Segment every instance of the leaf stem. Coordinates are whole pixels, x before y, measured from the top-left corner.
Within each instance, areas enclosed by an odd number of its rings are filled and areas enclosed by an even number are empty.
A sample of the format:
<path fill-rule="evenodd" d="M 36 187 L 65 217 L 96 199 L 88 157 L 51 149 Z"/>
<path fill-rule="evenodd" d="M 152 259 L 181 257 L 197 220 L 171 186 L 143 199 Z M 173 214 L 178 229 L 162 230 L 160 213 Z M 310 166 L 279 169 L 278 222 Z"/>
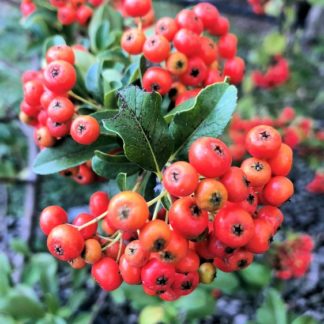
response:
<path fill-rule="evenodd" d="M 157 202 L 159 202 L 167 193 L 168 192 L 164 190 L 162 191 L 161 192 L 161 193 L 153 199 L 148 202 L 147 203 L 148 207 L 149 207 L 156 203 Z"/>
<path fill-rule="evenodd" d="M 97 217 L 90 221 L 80 226 L 75 227 L 80 231 L 85 228 L 89 226 L 98 222 L 107 216 L 108 212 L 109 211 L 107 211 L 103 213 Z"/>
<path fill-rule="evenodd" d="M 161 200 L 158 200 L 157 204 L 156 204 L 152 218 L 152 220 L 155 220 L 156 219 L 160 208 L 161 202 Z"/>
<path fill-rule="evenodd" d="M 71 92 L 70 90 L 69 95 L 72 97 L 86 104 L 87 104 L 93 108 L 97 110 L 101 109 L 101 106 L 95 104 L 89 100 L 86 99 L 76 94 L 72 91 Z"/>
<path fill-rule="evenodd" d="M 116 232 L 117 233 L 118 233 L 116 237 L 108 244 L 104 246 L 103 246 L 101 250 L 103 251 L 105 250 L 116 243 L 116 242 L 122 238 L 122 234 L 120 231 Z"/>

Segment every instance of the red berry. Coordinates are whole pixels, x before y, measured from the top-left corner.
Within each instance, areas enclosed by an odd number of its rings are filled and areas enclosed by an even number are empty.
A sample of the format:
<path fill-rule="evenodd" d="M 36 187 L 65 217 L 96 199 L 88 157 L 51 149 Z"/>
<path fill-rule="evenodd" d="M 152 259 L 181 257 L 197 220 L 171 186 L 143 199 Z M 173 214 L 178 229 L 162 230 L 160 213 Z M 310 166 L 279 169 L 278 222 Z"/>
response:
<path fill-rule="evenodd" d="M 97 217 L 107 211 L 109 203 L 109 197 L 107 193 L 102 191 L 97 191 L 91 195 L 89 202 L 89 207 L 91 214 Z"/>
<path fill-rule="evenodd" d="M 203 60 L 199 57 L 194 57 L 189 59 L 188 63 L 188 67 L 186 71 L 186 72 L 181 75 L 181 82 L 186 85 L 189 86 L 198 86 L 204 82 L 207 76 L 207 74 L 208 70 L 206 65 Z"/>
<path fill-rule="evenodd" d="M 89 6 L 83 5 L 79 7 L 76 12 L 76 19 L 80 25 L 86 25 L 89 21 L 93 13 L 93 11 Z"/>
<path fill-rule="evenodd" d="M 167 94 L 171 88 L 172 82 L 171 74 L 169 72 L 162 68 L 158 67 L 152 67 L 148 69 L 147 69 L 143 76 L 142 84 L 145 91 L 149 92 L 153 92 L 154 91 L 158 92 L 162 95 Z"/>
<path fill-rule="evenodd" d="M 224 207 L 216 214 L 214 222 L 214 228 L 215 234 L 218 238 L 222 242 L 227 245 L 234 248 L 243 246 L 249 242 L 252 237 L 254 233 L 254 223 L 251 215 L 244 210 L 238 207 L 232 206 L 234 207 Z"/>
<path fill-rule="evenodd" d="M 45 235 L 48 235 L 54 227 L 65 223 L 68 221 L 68 217 L 66 211 L 62 208 L 59 206 L 49 206 L 44 209 L 43 210 L 40 216 L 40 225 L 41 229 Z"/>
<path fill-rule="evenodd" d="M 48 64 L 54 61 L 60 60 L 65 61 L 73 65 L 75 61 L 75 56 L 73 51 L 72 48 L 66 45 L 58 45 L 50 47 L 47 51 L 46 56 L 46 60 Z"/>
<path fill-rule="evenodd" d="M 250 183 L 251 186 L 256 187 L 260 187 L 265 185 L 270 180 L 271 176 L 271 169 L 269 163 L 264 160 L 259 159 L 251 157 L 251 158 L 246 159 L 242 162 L 241 167 L 241 168 L 245 174 L 247 179 Z"/>
<path fill-rule="evenodd" d="M 209 137 L 201 137 L 194 141 L 190 147 L 189 152 L 189 161 L 198 172 L 203 176 L 211 178 L 218 177 L 224 174 L 230 167 L 232 160 L 228 147 L 220 140 L 215 138 Z"/>
<path fill-rule="evenodd" d="M 175 35 L 179 28 L 176 22 L 173 18 L 168 17 L 164 17 L 160 19 L 156 22 L 155 31 L 155 33 L 158 35 L 162 35 L 167 39 L 170 41 L 172 41 Z"/>
<path fill-rule="evenodd" d="M 73 225 L 77 226 L 81 226 L 93 220 L 94 218 L 95 217 L 91 215 L 86 213 L 80 213 L 73 221 Z M 96 234 L 98 225 L 99 224 L 95 223 L 88 226 L 81 230 L 80 231 L 85 240 L 86 239 L 93 237 Z"/>
<path fill-rule="evenodd" d="M 108 209 L 108 216 L 109 222 L 114 228 L 123 230 L 124 231 L 135 231 L 142 228 L 147 220 L 149 215 L 149 212 L 147 204 L 144 198 L 139 194 L 135 192 L 129 191 L 124 191 L 114 196 L 111 200 Z"/>
<path fill-rule="evenodd" d="M 272 225 L 273 231 L 273 235 L 275 234 L 281 225 L 283 221 L 284 217 L 280 209 L 272 206 L 263 206 L 262 208 L 258 210 L 257 215 L 257 219 L 262 219 L 266 221 L 270 224 Z"/>
<path fill-rule="evenodd" d="M 270 126 L 264 125 L 260 125 L 253 128 L 247 133 L 245 143 L 247 149 L 249 153 L 253 156 L 258 158 L 265 159 L 270 158 L 276 155 L 279 151 L 282 142 L 281 137 L 278 131 Z"/>
<path fill-rule="evenodd" d="M 39 106 L 40 104 L 40 99 L 43 92 L 44 91 L 43 86 L 41 81 L 37 80 L 33 80 L 25 83 L 23 87 L 24 89 L 24 99 L 26 103 L 32 106 Z"/>
<path fill-rule="evenodd" d="M 294 188 L 293 184 L 288 178 L 280 176 L 275 176 L 268 182 L 263 191 L 263 194 L 267 202 L 271 205 L 276 206 L 280 206 L 284 203 L 291 198 L 294 192 Z"/>
<path fill-rule="evenodd" d="M 174 265 L 170 264 L 164 263 L 156 259 L 152 259 L 142 268 L 141 272 L 141 276 L 143 285 L 155 291 L 163 291 L 172 285 L 174 281 L 175 273 L 175 269 Z"/>
<path fill-rule="evenodd" d="M 141 284 L 141 268 L 137 267 L 134 266 L 129 263 L 125 257 L 125 255 L 122 255 L 119 262 L 119 267 L 120 273 L 124 281 L 128 284 L 132 285 Z"/>
<path fill-rule="evenodd" d="M 159 63 L 167 59 L 169 55 L 170 51 L 170 44 L 168 40 L 164 36 L 160 35 L 153 35 L 145 40 L 143 48 L 143 53 L 146 59 L 150 61 L 155 63 Z"/>
<path fill-rule="evenodd" d="M 237 37 L 233 34 L 226 34 L 219 39 L 218 46 L 218 50 L 221 57 L 227 59 L 231 59 L 235 57 L 237 49 Z"/>
<path fill-rule="evenodd" d="M 57 17 L 59 21 L 62 25 L 70 25 L 76 21 L 76 12 L 74 8 L 70 6 L 65 6 L 63 7 L 59 7 L 57 14 Z"/>
<path fill-rule="evenodd" d="M 189 272 L 185 274 L 181 273 L 176 273 L 174 279 L 175 277 L 173 284 L 172 283 L 172 288 L 176 294 L 177 295 L 184 296 L 189 294 L 193 292 L 194 288 L 195 290 L 199 283 L 199 276 L 197 271 L 193 272 Z"/>
<path fill-rule="evenodd" d="M 220 15 L 217 21 L 214 25 L 209 28 L 209 32 L 213 35 L 218 36 L 222 36 L 227 34 L 229 30 L 230 26 L 230 24 L 227 18 Z"/>
<path fill-rule="evenodd" d="M 204 233 L 208 226 L 208 212 L 199 208 L 194 197 L 188 196 L 177 200 L 173 203 L 170 209 L 169 214 L 170 223 L 176 231 L 184 236 L 188 239 L 193 239 Z"/>
<path fill-rule="evenodd" d="M 144 248 L 139 240 L 136 240 L 132 241 L 126 246 L 124 254 L 125 258 L 129 264 L 135 267 L 141 267 L 148 261 L 149 257 L 149 252 L 145 249 Z"/>
<path fill-rule="evenodd" d="M 128 53 L 132 55 L 136 55 L 142 53 L 146 37 L 143 31 L 136 28 L 132 28 L 124 32 L 122 36 L 121 43 L 121 47 Z"/>
<path fill-rule="evenodd" d="M 113 259 L 108 257 L 104 257 L 93 265 L 91 270 L 91 274 L 94 279 L 99 285 L 103 289 L 107 291 L 112 291 L 116 289 L 120 286 L 122 282 L 122 278 L 119 272 L 119 268 L 117 263 Z"/>
<path fill-rule="evenodd" d="M 245 66 L 244 60 L 239 57 L 235 57 L 231 59 L 225 61 L 223 75 L 229 77 L 232 84 L 239 84 L 242 80 L 244 76 Z"/>
<path fill-rule="evenodd" d="M 123 8 L 128 15 L 132 17 L 138 17 L 145 16 L 150 10 L 152 6 L 151 0 L 124 0 L 123 4 Z"/>
<path fill-rule="evenodd" d="M 76 73 L 74 67 L 70 63 L 60 60 L 62 61 L 54 61 L 49 64 L 44 71 L 44 82 L 46 87 L 51 91 L 58 94 L 65 93 L 72 89 L 76 82 Z"/>
<path fill-rule="evenodd" d="M 277 154 L 268 160 L 268 162 L 271 168 L 272 174 L 278 176 L 287 176 L 289 173 L 292 167 L 293 156 L 293 152 L 291 148 L 286 144 L 282 143 Z"/>
<path fill-rule="evenodd" d="M 84 116 L 80 116 L 75 119 L 72 123 L 70 132 L 73 139 L 76 142 L 83 145 L 89 145 L 96 141 L 98 138 L 100 134 L 100 127 L 97 120 L 93 117 L 88 115 Z"/>
<path fill-rule="evenodd" d="M 166 190 L 172 195 L 178 197 L 183 197 L 192 194 L 195 190 L 198 184 L 199 176 L 197 172 L 189 163 L 182 161 L 178 161 L 169 166 L 164 172 L 163 177 L 163 184 Z"/>
<path fill-rule="evenodd" d="M 59 260 L 66 261 L 77 258 L 81 253 L 84 247 L 84 239 L 81 234 L 76 228 L 71 225 L 67 224 L 62 224 L 53 228 L 49 235 L 47 239 L 47 245 L 48 249 L 52 255 L 59 259 Z"/>
<path fill-rule="evenodd" d="M 75 108 L 73 104 L 68 98 L 64 97 L 55 97 L 50 103 L 48 106 L 47 113 L 48 111 L 48 116 L 55 122 L 62 123 L 67 121 L 71 119 L 74 114 L 75 110 Z"/>
<path fill-rule="evenodd" d="M 184 53 L 186 56 L 191 57 L 195 56 L 199 54 L 201 50 L 200 45 L 200 40 L 199 36 L 190 30 L 182 28 L 176 34 L 173 39 L 173 43 L 175 48 L 180 52 Z"/>
<path fill-rule="evenodd" d="M 193 10 L 187 9 L 183 9 L 177 14 L 176 19 L 177 24 L 180 28 L 184 28 L 190 30 L 195 33 L 199 35 L 202 33 L 203 29 L 203 24 L 199 17 L 197 16 Z"/>
<path fill-rule="evenodd" d="M 217 25 L 219 17 L 219 13 L 215 6 L 211 4 L 206 2 L 203 2 L 196 5 L 195 5 L 193 9 L 195 13 L 201 20 L 205 29 L 208 29 L 213 28 L 214 25 Z"/>

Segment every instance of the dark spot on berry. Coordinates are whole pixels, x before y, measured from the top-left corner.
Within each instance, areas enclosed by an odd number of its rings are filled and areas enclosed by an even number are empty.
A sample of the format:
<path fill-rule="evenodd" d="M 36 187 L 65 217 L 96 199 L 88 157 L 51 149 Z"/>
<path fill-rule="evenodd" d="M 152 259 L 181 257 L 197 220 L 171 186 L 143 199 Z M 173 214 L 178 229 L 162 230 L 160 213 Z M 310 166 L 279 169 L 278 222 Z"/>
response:
<path fill-rule="evenodd" d="M 239 260 L 237 264 L 238 268 L 242 269 L 242 268 L 246 267 L 247 263 L 248 263 L 246 259 L 241 259 L 243 260 Z"/>
<path fill-rule="evenodd" d="M 215 152 L 219 155 L 222 156 L 220 155 L 224 155 L 224 153 L 222 149 L 219 145 L 212 144 L 212 148 L 214 152 Z"/>
<path fill-rule="evenodd" d="M 162 286 L 167 284 L 168 280 L 168 278 L 166 278 L 163 274 L 162 276 L 157 278 L 156 280 L 156 284 L 158 285 L 162 285 Z"/>
<path fill-rule="evenodd" d="M 60 73 L 60 69 L 59 68 L 54 66 L 51 70 L 50 73 L 52 77 L 52 78 L 56 78 Z"/>
<path fill-rule="evenodd" d="M 222 196 L 217 192 L 213 192 L 210 198 L 210 201 L 213 206 L 219 206 L 222 200 Z"/>
<path fill-rule="evenodd" d="M 156 91 L 160 90 L 160 85 L 156 83 L 155 83 L 153 84 L 152 84 L 151 88 L 152 90 L 158 92 Z"/>
<path fill-rule="evenodd" d="M 56 254 L 60 256 L 64 254 L 64 252 L 63 248 L 59 245 L 55 245 L 54 250 Z"/>
<path fill-rule="evenodd" d="M 179 179 L 179 173 L 177 171 L 173 171 L 171 174 L 172 176 L 172 180 L 173 182 L 177 182 Z"/>
<path fill-rule="evenodd" d="M 163 250 L 165 246 L 166 243 L 164 239 L 160 238 L 156 240 L 155 240 L 153 244 L 153 251 L 157 252 Z"/>
<path fill-rule="evenodd" d="M 81 123 L 79 123 L 77 127 L 77 133 L 81 135 L 82 135 L 84 131 L 86 131 L 87 128 L 86 125 L 85 125 Z"/>
<path fill-rule="evenodd" d="M 253 205 L 253 204 L 255 200 L 255 196 L 253 194 L 249 194 L 247 198 L 247 202 L 251 205 Z"/>
<path fill-rule="evenodd" d="M 165 260 L 166 261 L 170 261 L 174 260 L 174 257 L 172 253 L 168 251 L 162 251 L 161 254 L 161 258 Z"/>
<path fill-rule="evenodd" d="M 242 235 L 244 231 L 244 227 L 240 224 L 234 224 L 232 228 L 232 233 L 237 236 L 241 236 Z"/>
<path fill-rule="evenodd" d="M 63 175 L 68 177 L 72 175 L 72 172 L 70 171 L 66 171 L 63 173 L 65 174 Z"/>
<path fill-rule="evenodd" d="M 132 41 L 134 37 L 133 36 L 131 33 L 127 35 L 126 40 L 130 42 L 131 41 Z"/>
<path fill-rule="evenodd" d="M 122 220 L 124 220 L 128 218 L 129 217 L 130 209 L 129 210 L 128 206 L 122 206 L 119 211 L 119 218 Z"/>
<path fill-rule="evenodd" d="M 176 62 L 176 68 L 181 69 L 182 69 L 184 65 L 183 61 L 179 60 Z"/>
<path fill-rule="evenodd" d="M 253 165 L 252 168 L 253 168 L 257 171 L 262 171 L 264 168 L 263 164 L 259 162 L 255 162 L 257 163 Z"/>
<path fill-rule="evenodd" d="M 234 252 L 235 250 L 235 249 L 230 247 L 226 247 L 224 251 L 225 251 L 226 254 L 230 254 Z"/>
<path fill-rule="evenodd" d="M 246 187 L 249 187 L 250 183 L 250 182 L 245 175 L 244 177 L 243 175 L 243 182 Z"/>
<path fill-rule="evenodd" d="M 195 78 L 199 76 L 200 72 L 199 69 L 195 68 L 193 68 L 190 73 L 190 76 L 195 77 Z"/>
<path fill-rule="evenodd" d="M 268 133 L 270 132 L 264 131 L 260 133 L 261 137 L 262 140 L 266 140 L 270 137 L 272 136 Z"/>
<path fill-rule="evenodd" d="M 194 216 L 198 216 L 199 217 L 201 213 L 201 209 L 196 205 L 192 205 L 190 209 L 191 210 L 191 214 Z"/>
<path fill-rule="evenodd" d="M 192 287 L 192 282 L 190 281 L 184 281 L 183 283 L 182 281 L 181 288 L 183 290 L 190 290 Z"/>

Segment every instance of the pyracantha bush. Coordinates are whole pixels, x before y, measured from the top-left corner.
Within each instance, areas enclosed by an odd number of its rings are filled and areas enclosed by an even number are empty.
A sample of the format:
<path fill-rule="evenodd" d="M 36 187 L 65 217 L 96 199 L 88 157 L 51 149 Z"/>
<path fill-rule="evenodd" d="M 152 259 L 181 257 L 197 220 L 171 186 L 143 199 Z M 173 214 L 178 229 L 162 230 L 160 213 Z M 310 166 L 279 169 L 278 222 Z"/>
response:
<path fill-rule="evenodd" d="M 45 5 L 46 9 L 48 6 L 54 10 L 57 10 L 57 18 L 59 22 L 63 25 L 70 25 L 76 23 L 82 25 L 86 25 L 92 17 L 93 13 L 93 8 L 100 6 L 103 2 L 103 0 L 43 0 L 43 3 L 38 3 L 37 1 L 29 0 L 22 0 L 20 7 L 21 12 L 24 17 L 27 17 L 36 11 L 37 11 L 38 5 L 41 7 Z"/>
<path fill-rule="evenodd" d="M 280 86 L 287 82 L 290 76 L 290 73 L 288 61 L 280 55 L 274 56 L 272 64 L 268 67 L 267 71 L 263 72 L 259 70 L 254 70 L 252 73 L 252 80 L 255 86 L 264 89 L 269 89 Z"/>
<path fill-rule="evenodd" d="M 237 89 L 228 83 L 239 83 L 243 77 L 244 61 L 236 56 L 237 46 L 236 36 L 229 33 L 229 22 L 209 3 L 201 3 L 190 9 L 184 9 L 173 19 L 165 17 L 157 22 L 154 35 L 146 37 L 139 19 L 137 27 L 125 31 L 121 39 L 121 49 L 113 46 L 102 37 L 106 17 L 111 17 L 102 5 L 98 10 L 98 21 L 92 20 L 89 28 L 91 53 L 63 45 L 49 47 L 46 53 L 46 63 L 41 71 L 25 73 L 23 77 L 24 91 L 21 119 L 35 127 L 36 141 L 42 149 L 34 164 L 34 171 L 41 174 L 61 172 L 84 184 L 95 176 L 116 180 L 119 192 L 110 198 L 105 192 L 94 192 L 89 201 L 90 213 L 80 213 L 71 224 L 67 222 L 67 212 L 58 206 L 48 206 L 40 215 L 40 226 L 47 238 L 48 250 L 56 257 L 77 269 L 90 265 L 92 276 L 104 290 L 113 291 L 123 283 L 142 285 L 145 293 L 170 301 L 191 293 L 201 283 L 208 284 L 214 280 L 217 269 L 227 272 L 243 269 L 252 263 L 255 254 L 265 253 L 284 218 L 279 207 L 293 196 L 293 184 L 287 177 L 291 168 L 292 156 L 282 160 L 282 151 L 286 149 L 280 134 L 275 128 L 264 124 L 251 127 L 244 138 L 244 148 L 251 155 L 238 166 L 232 165 L 233 156 L 228 146 L 218 138 L 222 134 L 234 111 L 237 98 Z M 126 0 L 122 4 L 128 15 L 136 18 L 147 15 L 151 9 L 151 0 Z M 61 124 L 65 126 L 60 134 L 57 129 Z M 119 33 L 118 22 L 112 32 Z M 131 62 L 125 52 L 132 54 Z M 202 32 L 208 32 L 209 36 L 202 36 Z"/>
<path fill-rule="evenodd" d="M 274 254 L 272 256 L 273 267 L 275 268 L 275 274 L 277 278 L 284 280 L 288 280 L 294 278 L 298 278 L 304 276 L 308 270 L 312 259 L 312 251 L 315 245 L 312 237 L 308 235 L 304 234 L 298 234 L 300 235 L 295 235 L 279 244 L 275 246 L 274 250 Z"/>

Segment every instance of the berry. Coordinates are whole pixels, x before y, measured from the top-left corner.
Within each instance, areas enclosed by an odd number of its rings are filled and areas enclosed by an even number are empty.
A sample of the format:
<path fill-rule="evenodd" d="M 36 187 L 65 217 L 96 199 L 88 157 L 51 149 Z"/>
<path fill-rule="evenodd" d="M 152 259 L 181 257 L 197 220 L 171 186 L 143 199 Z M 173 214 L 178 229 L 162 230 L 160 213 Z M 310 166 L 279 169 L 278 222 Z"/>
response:
<path fill-rule="evenodd" d="M 293 184 L 288 178 L 280 176 L 275 176 L 268 182 L 264 189 L 263 193 L 265 198 L 268 203 L 274 206 L 280 206 L 284 203 L 291 198 L 294 192 L 294 188 Z"/>
<path fill-rule="evenodd" d="M 289 173 L 292 167 L 293 156 L 293 152 L 291 148 L 286 144 L 282 143 L 277 154 L 268 160 L 268 162 L 271 168 L 272 174 L 276 176 L 287 176 Z"/>
<path fill-rule="evenodd" d="M 141 279 L 141 268 L 137 267 L 134 266 L 129 263 L 126 258 L 125 255 L 122 255 L 119 262 L 119 267 L 120 273 L 124 281 L 128 284 L 132 285 L 141 284 L 142 280 Z"/>
<path fill-rule="evenodd" d="M 241 168 L 245 174 L 247 179 L 250 183 L 251 186 L 256 187 L 264 186 L 270 180 L 271 176 L 271 168 L 269 164 L 264 160 L 257 159 L 252 157 L 247 159 L 242 162 L 241 167 Z"/>
<path fill-rule="evenodd" d="M 168 17 L 164 17 L 160 19 L 156 22 L 155 31 L 155 33 L 158 35 L 162 35 L 167 39 L 170 41 L 172 41 L 175 35 L 179 28 L 176 22 L 173 18 Z"/>
<path fill-rule="evenodd" d="M 198 35 L 202 33 L 203 29 L 203 24 L 199 17 L 197 16 L 193 10 L 187 9 L 183 9 L 177 14 L 176 19 L 177 24 L 180 28 L 184 28 L 190 30 Z"/>
<path fill-rule="evenodd" d="M 174 75 L 180 75 L 184 74 L 187 71 L 188 67 L 188 60 L 186 56 L 182 53 L 178 52 L 173 52 L 175 53 L 171 53 L 166 62 L 166 67 L 168 71 Z"/>
<path fill-rule="evenodd" d="M 235 57 L 237 49 L 237 37 L 233 34 L 226 34 L 219 39 L 218 46 L 218 51 L 221 57 L 225 59 L 231 59 Z"/>
<path fill-rule="evenodd" d="M 119 272 L 119 267 L 115 260 L 108 257 L 104 257 L 93 265 L 91 270 L 91 274 L 94 279 L 99 285 L 102 289 L 108 291 L 112 291 L 116 289 L 120 286 L 122 282 L 122 278 Z"/>
<path fill-rule="evenodd" d="M 202 175 L 209 178 L 218 177 L 224 174 L 230 167 L 232 160 L 229 149 L 223 142 L 218 139 L 210 137 L 201 137 L 194 141 L 191 145 L 189 151 L 189 161 L 192 166 Z"/>
<path fill-rule="evenodd" d="M 199 208 L 196 202 L 195 198 L 188 196 L 189 197 L 184 197 L 177 200 L 173 203 L 169 211 L 169 215 L 170 223 L 174 229 L 188 239 L 193 239 L 200 235 L 207 229 L 208 225 L 208 215 L 207 211 Z"/>
<path fill-rule="evenodd" d="M 151 0 L 127 0 L 123 1 L 123 8 L 128 15 L 132 17 L 138 17 L 145 16 L 150 10 L 152 6 Z"/>
<path fill-rule="evenodd" d="M 81 255 L 81 253 L 84 247 L 84 239 L 81 234 L 76 228 L 71 225 L 67 224 L 62 224 L 53 228 L 48 236 L 47 241 L 47 246 L 50 253 L 54 256 L 60 260 L 65 261 L 71 260 L 76 258 Z"/>
<path fill-rule="evenodd" d="M 48 64 L 54 61 L 61 60 L 61 61 L 65 61 L 73 65 L 75 61 L 75 56 L 73 51 L 72 48 L 66 45 L 57 45 L 49 48 L 46 53 L 46 61 Z"/>
<path fill-rule="evenodd" d="M 203 179 L 199 184 L 195 192 L 195 196 L 197 205 L 202 209 L 212 212 L 220 209 L 224 206 L 227 201 L 228 195 L 226 189 L 222 183 L 214 179 Z"/>
<path fill-rule="evenodd" d="M 86 213 L 80 213 L 73 221 L 73 225 L 77 226 L 81 226 L 93 220 L 94 218 L 95 217 L 91 215 Z M 90 238 L 94 236 L 97 230 L 98 224 L 96 223 L 89 225 L 81 230 L 80 231 L 80 232 L 85 239 L 86 239 Z"/>
<path fill-rule="evenodd" d="M 252 237 L 254 233 L 254 222 L 250 214 L 243 209 L 234 206 L 232 207 L 224 207 L 216 214 L 214 222 L 214 229 L 216 237 L 225 244 L 233 248 L 245 246 L 249 242 Z"/>
<path fill-rule="evenodd" d="M 73 88 L 76 82 L 76 73 L 74 67 L 69 63 L 65 61 L 60 60 L 58 61 L 53 61 L 45 68 L 44 73 L 44 84 L 49 90 L 59 94 L 67 92 Z"/>
<path fill-rule="evenodd" d="M 169 166 L 164 172 L 163 177 L 163 184 L 166 190 L 172 195 L 178 197 L 182 197 L 187 196 L 193 193 L 197 187 L 199 178 L 197 171 L 188 163 L 183 161 L 178 161 Z"/>
<path fill-rule="evenodd" d="M 108 216 L 109 222 L 114 228 L 123 230 L 124 231 L 131 231 L 139 229 L 143 227 L 149 216 L 149 212 L 147 204 L 145 200 L 142 196 L 135 192 L 128 191 L 124 191 L 114 196 L 111 200 L 108 209 Z"/>
<path fill-rule="evenodd" d="M 279 151 L 281 144 L 281 137 L 278 131 L 273 128 L 273 127 L 265 125 L 260 125 L 253 128 L 247 133 L 245 143 L 248 152 L 253 156 L 257 158 L 264 159 L 270 158 L 276 155 Z"/>
<path fill-rule="evenodd" d="M 61 123 L 66 122 L 71 119 L 74 114 L 75 110 L 75 108 L 73 104 L 68 98 L 64 97 L 55 97 L 49 104 L 47 109 L 48 117 L 50 117 L 53 122 Z"/>
<path fill-rule="evenodd" d="M 143 76 L 142 84 L 145 91 L 150 92 L 156 91 L 162 95 L 167 94 L 169 91 L 171 87 L 172 83 L 172 79 L 170 73 L 164 69 L 159 67 L 152 67 L 148 69 L 147 69 Z"/>
<path fill-rule="evenodd" d="M 92 215 L 97 217 L 107 211 L 109 203 L 109 198 L 108 194 L 102 191 L 97 191 L 91 195 L 89 202 L 89 208 Z"/>
<path fill-rule="evenodd" d="M 180 52 L 184 54 L 188 57 L 192 57 L 198 55 L 199 55 L 200 51 L 201 51 L 200 46 L 200 40 L 199 36 L 190 30 L 182 28 L 175 35 L 173 39 L 173 43 L 175 48 Z"/>
<path fill-rule="evenodd" d="M 206 2 L 202 2 L 194 6 L 193 11 L 194 9 L 195 15 L 199 17 L 202 22 L 205 29 L 208 29 L 213 28 L 214 25 L 217 24 L 219 17 L 219 13 L 215 6 L 211 4 Z"/>
<path fill-rule="evenodd" d="M 155 63 L 159 63 L 167 59 L 169 55 L 170 51 L 170 44 L 168 40 L 164 36 L 160 35 L 153 35 L 145 40 L 143 47 L 143 53 L 146 59 L 150 61 Z"/>
<path fill-rule="evenodd" d="M 40 216 L 40 225 L 41 229 L 45 235 L 48 235 L 51 231 L 51 230 L 57 226 L 65 223 L 68 221 L 68 217 L 66 211 L 62 208 L 58 206 L 49 206 L 44 209 L 43 210 Z"/>
<path fill-rule="evenodd" d="M 186 85 L 189 86 L 198 86 L 204 82 L 207 76 L 207 67 L 203 60 L 199 57 L 194 57 L 189 59 L 188 63 L 188 67 L 186 71 L 186 72 L 181 75 L 181 82 Z"/>
<path fill-rule="evenodd" d="M 89 145 L 96 141 L 98 138 L 100 134 L 100 127 L 97 121 L 94 117 L 87 115 L 85 116 L 78 116 L 72 123 L 70 132 L 73 139 L 76 142 L 83 145 Z"/>
<path fill-rule="evenodd" d="M 125 253 L 124 254 L 125 258 L 130 265 L 136 267 L 142 267 L 148 260 L 149 256 L 149 252 L 145 249 L 144 248 L 139 240 L 135 240 L 128 243 L 128 244 L 125 249 Z"/>
<path fill-rule="evenodd" d="M 128 53 L 132 55 L 136 55 L 142 53 L 144 44 L 146 38 L 144 32 L 141 30 L 133 28 L 128 30 L 124 32 L 121 41 L 121 47 Z"/>

